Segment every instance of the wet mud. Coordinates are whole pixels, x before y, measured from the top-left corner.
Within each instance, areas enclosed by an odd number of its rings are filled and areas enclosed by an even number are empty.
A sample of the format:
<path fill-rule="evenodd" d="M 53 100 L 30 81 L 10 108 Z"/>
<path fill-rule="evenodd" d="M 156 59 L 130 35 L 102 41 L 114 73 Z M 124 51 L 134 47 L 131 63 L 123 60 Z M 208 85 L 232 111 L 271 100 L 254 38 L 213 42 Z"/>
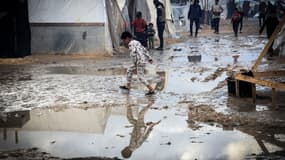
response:
<path fill-rule="evenodd" d="M 156 94 L 149 97 L 145 96 L 146 89 L 135 77 L 130 92 L 125 92 L 117 87 L 125 83 L 126 70 L 130 63 L 128 55 L 124 54 L 100 59 L 92 57 L 77 57 L 71 56 L 49 57 L 47 61 L 38 56 L 35 60 L 29 58 L 27 63 L 15 64 L 0 64 L 0 159 L 65 159 L 179 159 L 183 160 L 198 159 L 204 160 L 219 159 L 284 159 L 285 140 L 284 91 L 277 90 L 277 100 L 278 110 L 272 106 L 271 89 L 261 86 L 257 86 L 257 101 L 255 106 L 250 97 L 240 98 L 229 94 L 227 77 L 237 71 L 250 69 L 266 42 L 265 37 L 256 35 L 235 37 L 229 34 L 220 35 L 204 36 L 194 38 L 184 37 L 188 41 L 169 45 L 167 50 L 161 51 L 151 50 L 155 64 L 146 67 L 146 77 L 156 90 Z M 273 64 L 264 59 L 261 65 L 261 69 L 269 68 Z"/>

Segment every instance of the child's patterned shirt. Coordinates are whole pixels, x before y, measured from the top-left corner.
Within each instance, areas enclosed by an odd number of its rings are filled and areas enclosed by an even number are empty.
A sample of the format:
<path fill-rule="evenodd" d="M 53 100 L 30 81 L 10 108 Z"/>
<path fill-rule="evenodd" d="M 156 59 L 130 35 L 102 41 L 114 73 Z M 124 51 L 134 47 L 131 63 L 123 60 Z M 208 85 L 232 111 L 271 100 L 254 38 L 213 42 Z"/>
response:
<path fill-rule="evenodd" d="M 150 56 L 148 51 L 147 50 L 139 41 L 135 40 L 131 40 L 128 45 L 128 47 L 130 51 L 130 55 L 135 66 L 136 65 L 144 65 L 146 64 L 148 60 L 149 60 L 153 58 Z"/>

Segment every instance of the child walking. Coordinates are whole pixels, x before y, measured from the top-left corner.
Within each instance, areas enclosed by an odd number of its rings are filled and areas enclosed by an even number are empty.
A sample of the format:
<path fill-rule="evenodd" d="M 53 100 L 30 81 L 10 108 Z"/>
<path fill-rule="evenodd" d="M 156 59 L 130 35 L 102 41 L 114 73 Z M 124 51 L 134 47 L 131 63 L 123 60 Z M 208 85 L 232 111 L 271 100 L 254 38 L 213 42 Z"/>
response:
<path fill-rule="evenodd" d="M 153 49 L 154 47 L 154 40 L 155 30 L 153 28 L 153 23 L 149 23 L 147 32 L 149 45 L 148 46 L 149 49 Z"/>
<path fill-rule="evenodd" d="M 152 58 L 146 48 L 138 41 L 133 39 L 133 37 L 131 33 L 127 31 L 126 31 L 122 33 L 121 38 L 124 44 L 130 51 L 130 56 L 133 64 L 128 68 L 127 73 L 127 84 L 123 86 L 120 86 L 121 89 L 130 90 L 131 86 L 132 76 L 136 73 L 138 78 L 141 83 L 145 85 L 148 89 L 148 92 L 144 95 L 151 95 L 155 93 L 154 90 L 149 83 L 145 80 L 144 75 L 145 67 L 148 60 L 149 64 L 153 62 Z"/>
<path fill-rule="evenodd" d="M 235 37 L 239 36 L 238 35 L 238 30 L 241 17 L 241 16 L 237 8 L 235 8 L 233 15 L 232 13 L 231 23 L 232 21 L 233 30 L 235 34 Z"/>

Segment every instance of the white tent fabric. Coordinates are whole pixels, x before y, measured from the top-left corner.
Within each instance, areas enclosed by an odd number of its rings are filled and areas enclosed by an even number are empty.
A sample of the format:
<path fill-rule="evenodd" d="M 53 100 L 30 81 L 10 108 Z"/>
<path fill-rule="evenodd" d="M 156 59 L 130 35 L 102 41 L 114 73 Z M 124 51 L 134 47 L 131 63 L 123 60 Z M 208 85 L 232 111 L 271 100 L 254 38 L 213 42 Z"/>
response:
<path fill-rule="evenodd" d="M 279 50 L 279 56 L 285 57 L 285 24 L 284 24 L 280 32 L 279 32 L 277 37 L 274 41 L 273 48 L 276 49 L 278 48 Z"/>
<path fill-rule="evenodd" d="M 62 53 L 66 54 L 73 53 L 86 53 L 91 54 L 106 53 L 111 53 L 119 47 L 120 38 L 120 33 L 124 31 L 124 20 L 116 0 L 28 0 L 29 10 L 29 19 L 31 26 L 31 30 L 32 38 L 31 43 L 32 53 Z"/>
<path fill-rule="evenodd" d="M 45 23 L 49 22 L 58 23 L 76 23 L 74 22 L 81 23 L 91 23 L 93 22 L 104 23 L 106 19 L 106 16 L 104 4 L 102 0 L 101 1 L 101 2 L 94 3 L 94 0 L 67 0 L 69 1 L 63 0 L 29 0 L 29 21 L 32 23 L 38 23 L 42 22 Z M 98 13 L 101 13 L 101 16 L 98 16 Z"/>

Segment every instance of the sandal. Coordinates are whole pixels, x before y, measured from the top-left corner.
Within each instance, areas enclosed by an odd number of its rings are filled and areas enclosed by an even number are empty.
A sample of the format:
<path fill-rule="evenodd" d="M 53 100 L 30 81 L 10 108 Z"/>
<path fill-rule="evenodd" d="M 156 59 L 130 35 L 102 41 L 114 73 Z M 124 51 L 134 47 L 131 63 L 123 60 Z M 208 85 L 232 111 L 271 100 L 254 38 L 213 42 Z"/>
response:
<path fill-rule="evenodd" d="M 121 86 L 118 88 L 126 90 L 130 90 L 131 89 L 125 86 Z"/>
<path fill-rule="evenodd" d="M 154 91 L 150 91 L 144 94 L 147 96 L 152 95 L 156 93 Z"/>

